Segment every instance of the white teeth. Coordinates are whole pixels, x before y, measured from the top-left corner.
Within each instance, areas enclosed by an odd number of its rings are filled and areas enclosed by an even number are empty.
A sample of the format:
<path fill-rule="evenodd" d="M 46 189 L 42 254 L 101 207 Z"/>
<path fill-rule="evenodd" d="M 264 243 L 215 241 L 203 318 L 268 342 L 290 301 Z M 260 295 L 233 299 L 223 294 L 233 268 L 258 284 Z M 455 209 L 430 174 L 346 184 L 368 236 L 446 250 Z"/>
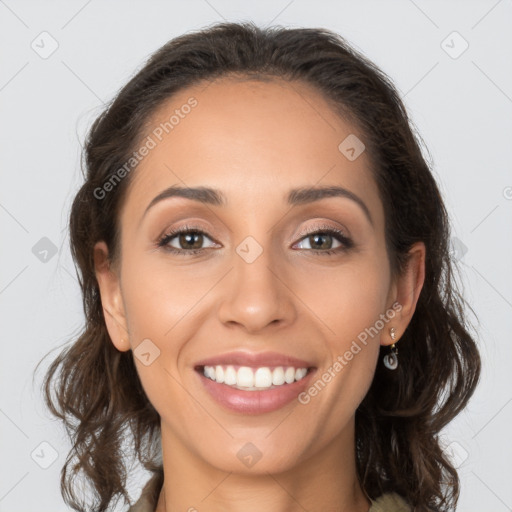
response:
<path fill-rule="evenodd" d="M 228 385 L 236 385 L 237 381 L 237 374 L 233 366 L 228 366 L 226 370 L 224 379 L 224 383 Z M 215 373 L 211 378 L 217 381 Z"/>
<path fill-rule="evenodd" d="M 307 369 L 305 368 L 297 368 L 295 372 L 295 380 L 301 380 L 307 373 Z"/>
<path fill-rule="evenodd" d="M 238 372 L 232 365 L 225 366 L 218 365 L 214 366 L 205 366 L 203 370 L 204 375 L 214 381 L 245 390 L 258 390 L 267 389 L 285 384 L 290 384 L 303 378 L 307 373 L 307 368 L 279 367 L 272 369 L 268 367 L 260 367 L 256 369 L 242 366 L 238 368 Z"/>
<path fill-rule="evenodd" d="M 258 388 L 266 388 L 272 386 L 272 374 L 271 370 L 267 367 L 263 367 L 257 369 L 255 373 L 255 381 L 254 386 Z"/>
<path fill-rule="evenodd" d="M 224 373 L 222 366 L 218 365 L 215 368 L 215 380 L 220 383 L 223 383 L 225 378 Z"/>
<path fill-rule="evenodd" d="M 252 369 L 248 367 L 239 367 L 237 374 L 237 386 L 244 387 L 254 387 L 254 374 Z"/>
<path fill-rule="evenodd" d="M 284 374 L 285 382 L 288 383 L 293 383 L 295 379 L 295 369 L 292 367 L 288 367 L 285 372 Z"/>
<path fill-rule="evenodd" d="M 279 368 L 275 368 L 272 374 L 272 384 L 275 385 L 280 385 L 284 384 L 285 380 L 285 376 L 284 371 L 282 367 L 277 367 Z"/>
<path fill-rule="evenodd" d="M 215 373 L 215 369 L 212 367 L 205 367 L 204 372 L 207 377 L 214 380 L 216 379 Z"/>

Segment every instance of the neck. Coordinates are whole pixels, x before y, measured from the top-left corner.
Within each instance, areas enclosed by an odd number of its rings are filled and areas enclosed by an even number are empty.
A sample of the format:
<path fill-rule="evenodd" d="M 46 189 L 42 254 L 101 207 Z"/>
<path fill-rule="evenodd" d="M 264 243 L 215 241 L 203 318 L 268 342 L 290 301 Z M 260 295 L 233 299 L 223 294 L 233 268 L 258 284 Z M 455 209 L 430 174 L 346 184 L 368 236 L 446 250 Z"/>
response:
<path fill-rule="evenodd" d="M 250 475 L 223 471 L 208 464 L 186 449 L 183 444 L 162 426 L 162 449 L 164 473 L 164 482 L 155 512 L 169 512 L 177 510 L 199 510 L 206 509 L 212 512 L 233 512 L 241 510 L 248 512 L 272 512 L 314 510 L 336 510 L 340 512 L 368 512 L 371 504 L 359 484 L 356 472 L 353 422 L 351 428 L 311 457 L 285 472 Z"/>

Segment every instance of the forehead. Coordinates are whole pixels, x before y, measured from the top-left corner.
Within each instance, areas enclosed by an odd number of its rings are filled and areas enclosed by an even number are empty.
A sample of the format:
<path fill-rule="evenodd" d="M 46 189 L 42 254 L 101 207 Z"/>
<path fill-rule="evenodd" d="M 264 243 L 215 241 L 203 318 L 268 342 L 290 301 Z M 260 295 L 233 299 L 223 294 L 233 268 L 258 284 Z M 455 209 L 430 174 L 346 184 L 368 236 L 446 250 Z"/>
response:
<path fill-rule="evenodd" d="M 223 78 L 210 82 L 198 84 L 180 91 L 162 104 L 147 123 L 141 136 L 142 142 L 152 139 L 151 148 L 135 169 L 123 207 L 133 220 L 142 213 L 153 197 L 171 185 L 188 186 L 205 186 L 223 190 L 231 206 L 238 208 L 254 208 L 273 199 L 282 203 L 289 188 L 339 185 L 351 190 L 373 206 L 373 215 L 378 218 L 382 213 L 377 189 L 370 170 L 370 160 L 365 151 L 352 162 L 340 151 L 339 146 L 346 138 L 355 136 L 364 141 L 364 135 L 354 126 L 341 118 L 318 91 L 308 84 L 277 79 L 268 81 L 250 79 Z"/>

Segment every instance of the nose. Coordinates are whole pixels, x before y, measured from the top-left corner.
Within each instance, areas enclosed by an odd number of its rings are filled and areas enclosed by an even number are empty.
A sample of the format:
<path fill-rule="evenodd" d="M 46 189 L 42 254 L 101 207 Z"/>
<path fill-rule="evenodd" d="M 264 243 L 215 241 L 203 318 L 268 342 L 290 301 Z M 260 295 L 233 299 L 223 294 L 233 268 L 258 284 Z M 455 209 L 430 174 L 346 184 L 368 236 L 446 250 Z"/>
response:
<path fill-rule="evenodd" d="M 270 251 L 264 250 L 254 261 L 250 262 L 237 254 L 234 255 L 233 268 L 228 279 L 224 280 L 223 289 L 219 296 L 221 300 L 218 310 L 219 320 L 228 326 L 237 325 L 241 326 L 249 333 L 254 333 L 263 330 L 270 325 L 283 327 L 292 323 L 297 315 L 297 311 L 293 293 L 287 282 L 286 273 L 283 265 L 279 265 L 271 259 Z"/>

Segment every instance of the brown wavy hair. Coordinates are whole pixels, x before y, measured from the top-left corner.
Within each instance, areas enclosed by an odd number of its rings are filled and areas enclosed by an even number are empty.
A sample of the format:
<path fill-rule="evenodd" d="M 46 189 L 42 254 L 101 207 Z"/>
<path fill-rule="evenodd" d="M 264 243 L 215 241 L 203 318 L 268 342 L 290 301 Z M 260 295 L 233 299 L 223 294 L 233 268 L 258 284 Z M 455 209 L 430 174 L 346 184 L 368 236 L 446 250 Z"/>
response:
<path fill-rule="evenodd" d="M 229 76 L 261 80 L 276 79 L 310 84 L 320 91 L 336 113 L 361 130 L 385 212 L 386 243 L 394 276 L 405 269 L 408 249 L 418 240 L 426 243 L 426 275 L 414 315 L 399 344 L 399 367 L 393 372 L 378 364 L 371 387 L 356 412 L 356 448 L 358 477 L 364 492 L 373 499 L 390 490 L 401 494 L 417 512 L 454 510 L 459 496 L 459 479 L 456 469 L 443 450 L 439 432 L 467 405 L 480 377 L 480 355 L 466 315 L 469 308 L 457 286 L 454 261 L 450 252 L 450 231 L 447 213 L 430 167 L 422 152 L 423 144 L 393 84 L 383 72 L 336 33 L 320 28 L 262 28 L 248 22 L 216 24 L 175 38 L 156 51 L 107 106 L 91 127 L 84 144 L 84 183 L 73 201 L 70 217 L 70 243 L 82 293 L 85 316 L 84 330 L 52 363 L 44 377 L 44 399 L 51 412 L 62 420 L 73 444 L 61 472 L 61 490 L 64 500 L 75 510 L 104 510 L 122 497 L 130 503 L 126 482 L 128 467 L 124 458 L 123 441 L 132 442 L 132 451 L 145 468 L 154 473 L 150 496 L 154 506 L 164 479 L 159 450 L 160 418 L 142 388 L 131 352 L 118 352 L 108 336 L 93 260 L 93 247 L 98 240 L 106 241 L 112 262 L 118 258 L 119 210 L 135 169 L 101 200 L 94 193 L 128 161 L 143 136 L 150 117 L 171 95 L 190 86 Z M 92 488 L 88 498 L 80 499 L 75 480 L 81 475 Z"/>

